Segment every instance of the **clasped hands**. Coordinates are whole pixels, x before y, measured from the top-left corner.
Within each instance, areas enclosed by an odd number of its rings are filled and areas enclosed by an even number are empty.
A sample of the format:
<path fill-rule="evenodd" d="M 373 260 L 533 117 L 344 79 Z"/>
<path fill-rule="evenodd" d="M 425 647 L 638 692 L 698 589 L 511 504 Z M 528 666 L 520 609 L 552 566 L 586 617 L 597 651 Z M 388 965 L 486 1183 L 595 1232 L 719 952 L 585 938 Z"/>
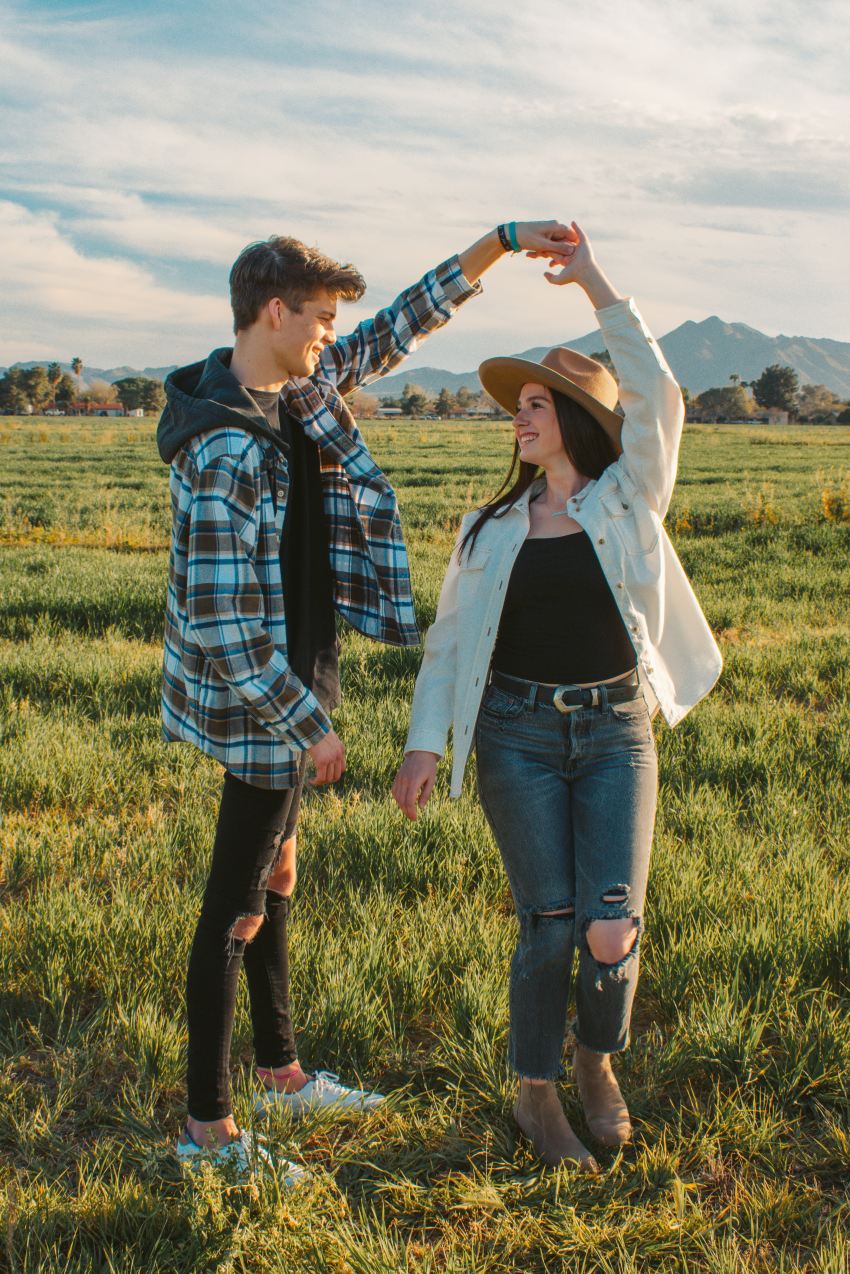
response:
<path fill-rule="evenodd" d="M 517 242 L 529 258 L 549 259 L 550 269 L 544 276 L 549 283 L 559 286 L 573 282 L 581 284 L 585 275 L 597 265 L 588 238 L 576 221 L 572 221 L 569 226 L 555 220 L 516 223 Z"/>

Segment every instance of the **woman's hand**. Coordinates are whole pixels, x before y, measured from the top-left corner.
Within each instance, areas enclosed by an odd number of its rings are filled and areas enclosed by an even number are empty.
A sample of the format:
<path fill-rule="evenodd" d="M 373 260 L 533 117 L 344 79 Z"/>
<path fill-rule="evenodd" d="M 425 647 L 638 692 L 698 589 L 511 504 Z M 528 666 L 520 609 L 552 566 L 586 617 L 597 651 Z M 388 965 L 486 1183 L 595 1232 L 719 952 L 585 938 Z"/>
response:
<path fill-rule="evenodd" d="M 434 788 L 439 757 L 434 753 L 422 751 L 412 751 L 406 754 L 404 761 L 398 771 L 392 787 L 392 795 L 402 811 L 410 820 L 415 821 L 419 810 L 424 808 Z"/>
<path fill-rule="evenodd" d="M 558 272 L 547 271 L 544 276 L 549 283 L 558 286 L 575 282 L 581 286 L 596 309 L 602 309 L 623 299 L 613 287 L 597 263 L 590 240 L 574 220 L 570 225 L 574 236 L 572 246 L 557 254 L 562 259 L 550 261 L 550 266 L 560 265 Z"/>
<path fill-rule="evenodd" d="M 570 228 L 572 232 L 571 250 L 562 263 L 562 268 L 556 273 L 547 270 L 544 277 L 552 284 L 561 285 L 575 282 L 581 284 L 584 277 L 589 271 L 599 270 L 589 238 L 573 220 Z"/>

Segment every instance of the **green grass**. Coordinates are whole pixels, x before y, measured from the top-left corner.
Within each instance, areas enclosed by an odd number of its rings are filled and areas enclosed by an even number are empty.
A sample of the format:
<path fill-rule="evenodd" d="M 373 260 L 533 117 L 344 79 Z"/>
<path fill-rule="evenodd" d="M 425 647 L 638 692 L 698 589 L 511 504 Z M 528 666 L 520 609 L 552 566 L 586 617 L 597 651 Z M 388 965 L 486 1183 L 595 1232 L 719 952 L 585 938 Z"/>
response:
<path fill-rule="evenodd" d="M 515 931 L 506 881 L 470 782 L 458 803 L 440 792 L 416 826 L 404 822 L 387 793 L 402 748 L 418 655 L 345 636 L 343 704 L 336 721 L 348 749 L 348 773 L 335 792 L 310 792 L 304 808 L 292 939 L 293 993 L 303 1059 L 393 1093 L 391 1105 L 362 1122 L 273 1123 L 273 1137 L 318 1175 L 309 1195 L 280 1195 L 273 1178 L 236 1190 L 213 1177 L 182 1183 L 168 1152 L 183 1115 L 183 977 L 213 831 L 221 770 L 188 748 L 168 748 L 159 740 L 158 685 L 168 526 L 167 471 L 156 457 L 150 423 L 0 420 L 0 1208 L 0 1267 L 22 1271 L 337 1271 L 341 1274 L 454 1271 L 847 1271 L 850 1267 L 850 927 L 847 904 L 850 828 L 849 429 L 689 427 L 669 527 L 724 652 L 726 668 L 718 689 L 675 731 L 657 728 L 662 786 L 633 1044 L 618 1065 L 637 1123 L 635 1143 L 621 1154 L 605 1154 L 600 1178 L 542 1170 L 513 1136 L 506 1065 L 506 967 Z M 490 424 L 392 423 L 367 426 L 368 442 L 397 485 L 411 548 L 420 619 L 429 623 L 458 516 L 498 486 L 509 452 L 509 431 Z M 237 1116 L 251 1108 L 250 1031 L 243 997 L 233 1041 Z M 565 1106 L 581 1130 L 581 1113 L 568 1086 Z"/>

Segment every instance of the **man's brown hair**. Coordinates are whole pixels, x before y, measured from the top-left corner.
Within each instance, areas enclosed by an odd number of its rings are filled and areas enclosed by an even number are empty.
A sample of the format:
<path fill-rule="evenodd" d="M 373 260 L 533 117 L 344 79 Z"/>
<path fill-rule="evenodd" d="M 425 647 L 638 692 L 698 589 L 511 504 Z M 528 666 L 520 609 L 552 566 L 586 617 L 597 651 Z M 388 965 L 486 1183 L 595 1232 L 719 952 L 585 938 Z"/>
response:
<path fill-rule="evenodd" d="M 340 263 L 292 237 L 271 236 L 267 241 L 250 244 L 242 251 L 231 269 L 229 280 L 235 332 L 248 328 L 256 321 L 262 308 L 274 297 L 279 297 L 292 312 L 300 312 L 306 300 L 323 288 L 336 297 L 348 301 L 359 300 L 365 291 L 365 281 L 353 265 Z"/>

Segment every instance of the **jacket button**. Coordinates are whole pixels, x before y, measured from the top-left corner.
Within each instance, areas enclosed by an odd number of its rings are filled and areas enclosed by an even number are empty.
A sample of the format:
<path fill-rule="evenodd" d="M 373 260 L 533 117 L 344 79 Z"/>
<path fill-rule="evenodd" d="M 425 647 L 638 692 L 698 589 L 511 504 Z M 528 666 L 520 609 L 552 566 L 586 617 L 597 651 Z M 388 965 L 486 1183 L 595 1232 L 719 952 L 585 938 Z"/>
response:
<path fill-rule="evenodd" d="M 619 590 L 624 588 L 624 582 L 622 581 L 618 581 L 616 586 Z"/>
<path fill-rule="evenodd" d="M 634 633 L 638 633 L 639 630 L 637 625 L 632 625 L 630 630 Z"/>
<path fill-rule="evenodd" d="M 602 545 L 606 542 L 604 537 L 600 537 L 597 542 L 601 545 Z"/>
<path fill-rule="evenodd" d="M 629 509 L 629 505 L 623 501 L 622 506 L 623 510 L 627 510 Z"/>

